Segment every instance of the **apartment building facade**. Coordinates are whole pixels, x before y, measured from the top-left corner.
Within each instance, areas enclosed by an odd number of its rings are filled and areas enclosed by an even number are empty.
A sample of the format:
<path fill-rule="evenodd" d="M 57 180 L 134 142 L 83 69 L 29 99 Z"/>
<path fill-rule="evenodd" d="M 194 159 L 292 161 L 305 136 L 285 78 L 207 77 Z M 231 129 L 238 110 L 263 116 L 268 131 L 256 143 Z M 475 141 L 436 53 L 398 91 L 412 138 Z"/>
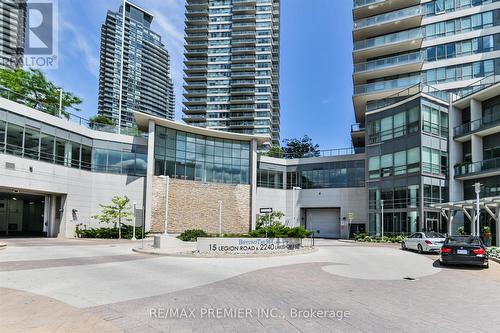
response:
<path fill-rule="evenodd" d="M 10 68 L 10 69 L 22 67 L 23 61 L 25 37 L 26 15 L 26 0 L 5 0 L 0 3 L 0 34 L 2 37 L 0 40 L 0 68 Z"/>
<path fill-rule="evenodd" d="M 154 18 L 152 14 L 141 8 L 125 0 L 125 8 L 121 7 L 117 12 L 108 11 L 105 22 L 101 29 L 100 67 L 99 86 L 98 112 L 113 120 L 115 124 L 121 128 L 135 127 L 134 111 L 140 110 L 152 115 L 168 119 L 175 119 L 175 101 L 173 84 L 170 74 L 170 61 L 169 54 L 159 35 L 150 28 Z"/>
<path fill-rule="evenodd" d="M 279 60 L 280 20 L 280 0 L 186 0 L 185 52 L 184 121 L 190 125 L 244 134 L 266 135 L 274 145 L 280 143 Z"/>
<path fill-rule="evenodd" d="M 378 0 L 355 0 L 353 11 L 354 24 L 353 31 L 354 90 L 353 101 L 357 124 L 352 129 L 353 144 L 359 147 L 366 146 L 367 158 L 367 181 L 369 192 L 369 215 L 371 232 L 380 233 L 382 222 L 385 231 L 397 233 L 431 230 L 449 232 L 448 216 L 440 209 L 442 203 L 465 200 L 470 197 L 470 181 L 456 181 L 464 178 L 453 167 L 466 157 L 460 152 L 454 131 L 457 126 L 466 127 L 468 122 L 487 117 L 495 119 L 497 112 L 492 109 L 494 101 L 487 101 L 483 114 L 477 102 L 462 112 L 456 110 L 470 94 L 494 85 L 500 72 L 500 2 L 493 0 L 382 1 Z M 467 153 L 476 152 L 470 162 L 481 162 L 483 149 L 477 138 L 464 148 Z M 488 137 L 482 141 L 487 143 L 489 158 L 495 158 L 495 147 L 500 144 L 500 140 L 490 132 Z M 467 224 L 467 213 L 461 212 L 455 222 L 453 232 L 462 223 Z M 496 195 L 489 185 L 488 194 Z M 380 216 L 384 204 L 384 217 Z"/>

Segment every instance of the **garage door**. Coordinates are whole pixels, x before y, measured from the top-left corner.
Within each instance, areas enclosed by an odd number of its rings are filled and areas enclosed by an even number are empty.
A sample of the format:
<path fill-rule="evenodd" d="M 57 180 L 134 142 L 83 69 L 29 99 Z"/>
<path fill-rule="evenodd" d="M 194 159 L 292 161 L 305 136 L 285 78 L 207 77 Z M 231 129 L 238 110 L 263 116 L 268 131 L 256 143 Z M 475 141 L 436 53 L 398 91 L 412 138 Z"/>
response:
<path fill-rule="evenodd" d="M 307 209 L 307 227 L 309 230 L 313 230 L 317 231 L 315 235 L 317 237 L 340 238 L 340 209 Z"/>

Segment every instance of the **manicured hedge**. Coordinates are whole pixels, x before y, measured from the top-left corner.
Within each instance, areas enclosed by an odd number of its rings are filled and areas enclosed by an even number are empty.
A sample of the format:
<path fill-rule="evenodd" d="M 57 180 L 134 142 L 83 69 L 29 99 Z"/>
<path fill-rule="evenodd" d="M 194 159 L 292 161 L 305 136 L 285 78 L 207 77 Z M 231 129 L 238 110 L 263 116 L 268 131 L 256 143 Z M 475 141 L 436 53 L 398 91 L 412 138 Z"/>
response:
<path fill-rule="evenodd" d="M 106 227 L 96 228 L 82 229 L 77 226 L 76 233 L 77 238 L 90 238 L 113 239 L 118 239 L 118 228 L 110 228 Z M 133 227 L 128 225 L 123 225 L 121 231 L 121 237 L 125 239 L 131 239 L 133 235 Z M 136 232 L 135 234 L 137 239 L 142 238 L 142 228 L 136 226 Z"/>
<path fill-rule="evenodd" d="M 401 243 L 406 237 L 405 235 L 389 236 L 384 236 L 384 240 L 382 242 L 382 238 L 379 236 L 370 236 L 364 233 L 354 234 L 355 240 L 359 242 L 364 242 L 385 243 Z"/>

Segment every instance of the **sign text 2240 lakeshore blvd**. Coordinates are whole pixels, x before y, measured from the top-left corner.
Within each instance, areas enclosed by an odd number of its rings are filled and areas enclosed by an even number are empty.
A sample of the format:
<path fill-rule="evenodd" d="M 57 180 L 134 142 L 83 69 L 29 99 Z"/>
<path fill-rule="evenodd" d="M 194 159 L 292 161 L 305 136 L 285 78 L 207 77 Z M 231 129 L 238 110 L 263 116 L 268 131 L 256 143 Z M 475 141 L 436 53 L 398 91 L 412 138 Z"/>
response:
<path fill-rule="evenodd" d="M 202 253 L 236 253 L 240 254 L 247 253 L 267 253 L 280 252 L 299 249 L 301 244 L 300 239 L 296 238 L 197 238 L 197 250 Z"/>

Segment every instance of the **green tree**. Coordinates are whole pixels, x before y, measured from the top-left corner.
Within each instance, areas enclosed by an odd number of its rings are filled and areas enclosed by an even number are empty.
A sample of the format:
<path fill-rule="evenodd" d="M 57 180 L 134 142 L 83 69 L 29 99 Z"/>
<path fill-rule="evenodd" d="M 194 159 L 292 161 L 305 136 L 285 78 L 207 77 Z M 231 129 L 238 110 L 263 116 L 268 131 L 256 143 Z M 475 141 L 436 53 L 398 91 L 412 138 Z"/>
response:
<path fill-rule="evenodd" d="M 285 215 L 283 212 L 279 211 L 275 211 L 270 214 L 263 214 L 259 215 L 259 217 L 257 221 L 256 228 L 268 227 L 273 226 L 279 224 L 281 220 Z"/>
<path fill-rule="evenodd" d="M 282 148 L 278 145 L 272 145 L 268 152 L 264 154 L 267 156 L 271 157 L 282 158 L 284 157 L 284 153 Z"/>
<path fill-rule="evenodd" d="M 282 141 L 286 146 L 282 148 L 287 158 L 315 157 L 320 156 L 319 145 L 313 143 L 312 139 L 306 134 L 302 139 L 286 139 Z"/>
<path fill-rule="evenodd" d="M 56 86 L 50 81 L 46 77 L 42 71 L 35 69 L 30 69 L 26 71 L 22 69 L 0 69 L 0 84 L 4 89 L 0 89 L 0 95 L 11 100 L 15 101 L 44 112 L 54 115 L 59 115 L 59 110 L 60 96 L 61 88 Z M 81 111 L 76 106 L 82 103 L 82 100 L 69 92 L 62 91 L 62 115 L 69 119 L 68 107 L 76 111 Z"/>
<path fill-rule="evenodd" d="M 118 196 L 112 197 L 112 203 L 108 205 L 100 205 L 102 209 L 102 213 L 92 216 L 96 219 L 103 223 L 115 223 L 115 229 L 118 225 L 119 234 L 118 238 L 121 239 L 121 234 L 122 220 L 131 221 L 132 212 L 131 211 L 130 199 L 126 196 L 122 197 Z"/>
<path fill-rule="evenodd" d="M 91 127 L 92 128 L 93 128 L 100 124 L 101 125 L 115 125 L 113 120 L 110 118 L 102 114 L 99 114 L 95 116 L 89 118 L 89 123 Z"/>

